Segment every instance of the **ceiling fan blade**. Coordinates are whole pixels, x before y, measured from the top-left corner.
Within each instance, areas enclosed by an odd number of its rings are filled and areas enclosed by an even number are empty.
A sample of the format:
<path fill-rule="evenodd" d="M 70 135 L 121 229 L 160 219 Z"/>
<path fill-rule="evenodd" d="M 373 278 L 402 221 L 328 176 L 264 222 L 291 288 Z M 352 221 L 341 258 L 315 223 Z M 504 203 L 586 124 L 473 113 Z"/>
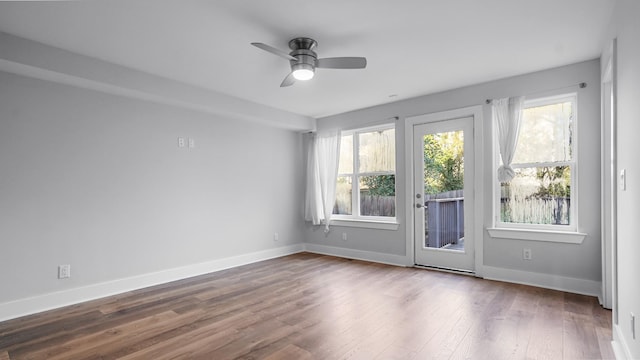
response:
<path fill-rule="evenodd" d="M 317 67 L 320 68 L 343 69 L 360 69 L 365 68 L 367 63 L 366 58 L 362 57 L 335 57 L 333 58 L 323 58 L 317 60 Z"/>
<path fill-rule="evenodd" d="M 262 43 L 256 42 L 254 42 L 250 44 L 261 49 L 276 55 L 284 58 L 288 60 L 296 60 L 296 58 L 292 56 L 285 52 L 271 46 Z"/>
<path fill-rule="evenodd" d="M 294 72 L 292 72 L 288 74 L 282 82 L 280 86 L 281 87 L 285 87 L 290 86 L 294 84 L 296 79 L 294 78 L 293 73 Z"/>

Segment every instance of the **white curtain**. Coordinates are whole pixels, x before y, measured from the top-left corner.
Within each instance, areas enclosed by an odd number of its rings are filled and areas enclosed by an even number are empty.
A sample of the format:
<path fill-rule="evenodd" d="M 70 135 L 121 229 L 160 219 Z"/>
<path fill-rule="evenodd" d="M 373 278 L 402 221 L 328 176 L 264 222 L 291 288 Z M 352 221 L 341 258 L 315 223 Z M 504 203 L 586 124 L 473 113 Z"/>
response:
<path fill-rule="evenodd" d="M 306 191 L 305 196 L 305 220 L 310 221 L 315 225 L 325 224 L 325 232 L 329 231 L 330 222 L 336 198 L 336 186 L 340 149 L 341 131 L 334 131 L 317 134 L 309 134 L 306 139 L 307 153 Z"/>
<path fill-rule="evenodd" d="M 524 101 L 524 96 L 519 97 L 515 97 L 493 100 L 493 111 L 494 121 L 497 125 L 498 129 L 498 137 L 500 153 L 502 164 L 498 169 L 497 175 L 500 182 L 510 182 L 515 176 L 515 172 L 511 166 L 512 161 L 516 150 L 517 143 L 522 117 L 522 113 Z"/>

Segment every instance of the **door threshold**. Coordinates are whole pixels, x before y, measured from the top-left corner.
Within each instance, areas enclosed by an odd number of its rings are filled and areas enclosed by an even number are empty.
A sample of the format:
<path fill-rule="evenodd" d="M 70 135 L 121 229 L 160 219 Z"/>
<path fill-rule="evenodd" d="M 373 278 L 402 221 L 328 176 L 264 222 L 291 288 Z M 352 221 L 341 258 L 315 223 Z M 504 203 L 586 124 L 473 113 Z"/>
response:
<path fill-rule="evenodd" d="M 429 270 L 433 270 L 445 272 L 458 274 L 470 276 L 475 276 L 475 271 L 459 269 L 441 267 L 425 265 L 415 264 L 414 263 L 414 267 Z"/>

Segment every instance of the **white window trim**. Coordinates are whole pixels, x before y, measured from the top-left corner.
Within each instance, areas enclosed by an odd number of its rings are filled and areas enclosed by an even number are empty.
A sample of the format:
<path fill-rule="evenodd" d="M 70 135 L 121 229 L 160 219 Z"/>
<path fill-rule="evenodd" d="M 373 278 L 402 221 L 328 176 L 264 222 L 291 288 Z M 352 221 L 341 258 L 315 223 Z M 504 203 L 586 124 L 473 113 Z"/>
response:
<path fill-rule="evenodd" d="M 354 151 L 359 146 L 357 134 L 362 133 L 392 129 L 396 129 L 395 123 L 386 123 L 378 125 L 347 130 L 343 130 L 341 136 L 346 136 L 353 135 L 353 174 L 338 173 L 338 177 L 351 175 L 354 186 L 354 191 L 352 191 L 352 212 L 359 212 L 360 197 L 358 176 L 377 175 L 386 175 L 390 172 L 376 172 L 356 173 L 356 169 L 359 169 L 359 158 Z M 399 226 L 397 219 L 397 193 L 396 196 L 396 217 L 376 216 L 370 216 L 338 214 L 332 214 L 332 225 L 339 226 L 379 229 L 386 230 L 397 230 Z M 397 167 L 393 173 L 396 177 L 397 182 Z M 397 160 L 397 145 L 395 155 Z"/>
<path fill-rule="evenodd" d="M 493 204 L 494 217 L 493 227 L 486 228 L 491 238 L 502 238 L 539 241 L 580 244 L 587 235 L 578 231 L 579 218 L 578 209 L 578 159 L 579 155 L 577 151 L 579 138 L 578 131 L 579 126 L 578 103 L 578 91 L 574 92 L 558 94 L 525 100 L 524 108 L 537 107 L 556 103 L 569 98 L 573 104 L 572 108 L 574 116 L 572 146 L 572 160 L 552 163 L 518 164 L 512 164 L 512 168 L 529 167 L 563 164 L 570 165 L 572 182 L 571 193 L 570 225 L 555 225 L 508 223 L 500 222 L 500 185 L 495 175 L 500 164 L 499 144 L 493 140 L 494 152 L 494 164 L 492 174 L 492 180 L 494 185 Z M 494 123 L 494 139 L 497 139 L 497 129 Z"/>
<path fill-rule="evenodd" d="M 393 217 L 393 221 L 385 220 L 375 220 L 365 219 L 367 220 L 353 218 L 347 219 L 340 218 L 336 219 L 334 218 L 332 221 L 332 226 L 350 227 L 361 228 L 367 228 L 381 230 L 397 230 L 400 224 Z"/>
<path fill-rule="evenodd" d="M 580 244 L 583 242 L 587 234 L 578 232 L 539 230 L 517 228 L 488 228 L 487 231 L 492 238 L 499 238 L 536 241 L 551 242 L 563 243 Z"/>

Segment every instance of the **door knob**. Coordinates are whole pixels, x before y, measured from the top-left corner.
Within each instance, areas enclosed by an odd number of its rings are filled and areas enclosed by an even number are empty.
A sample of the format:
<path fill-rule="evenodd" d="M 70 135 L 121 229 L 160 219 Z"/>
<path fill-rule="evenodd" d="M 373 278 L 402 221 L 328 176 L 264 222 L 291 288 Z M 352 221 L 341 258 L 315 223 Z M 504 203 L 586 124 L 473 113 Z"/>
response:
<path fill-rule="evenodd" d="M 416 208 L 421 208 L 424 206 L 420 203 L 417 203 L 416 206 Z"/>

